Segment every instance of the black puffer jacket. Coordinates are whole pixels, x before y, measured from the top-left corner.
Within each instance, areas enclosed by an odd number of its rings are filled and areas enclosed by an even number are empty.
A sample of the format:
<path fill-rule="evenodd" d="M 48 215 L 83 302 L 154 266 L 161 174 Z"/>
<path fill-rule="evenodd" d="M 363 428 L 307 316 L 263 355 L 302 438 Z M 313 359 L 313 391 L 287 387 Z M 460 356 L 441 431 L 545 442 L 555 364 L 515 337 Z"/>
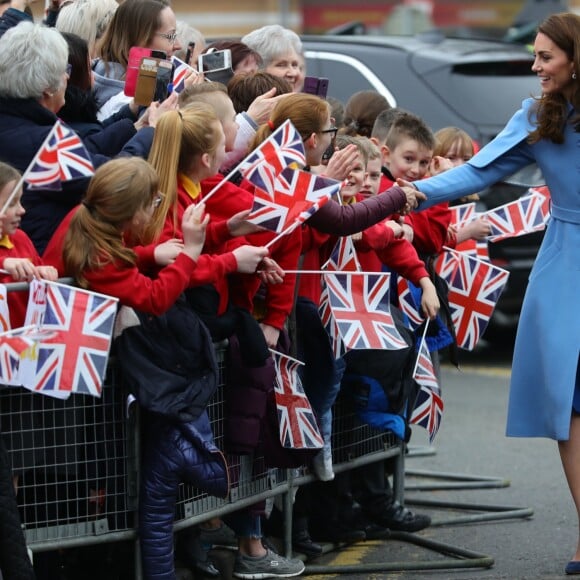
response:
<path fill-rule="evenodd" d="M 25 541 L 23 536 L 19 514 L 16 502 L 9 460 L 2 440 L 0 435 L 0 567 L 4 580 L 34 580 L 35 576 L 32 565 L 28 557 Z"/>

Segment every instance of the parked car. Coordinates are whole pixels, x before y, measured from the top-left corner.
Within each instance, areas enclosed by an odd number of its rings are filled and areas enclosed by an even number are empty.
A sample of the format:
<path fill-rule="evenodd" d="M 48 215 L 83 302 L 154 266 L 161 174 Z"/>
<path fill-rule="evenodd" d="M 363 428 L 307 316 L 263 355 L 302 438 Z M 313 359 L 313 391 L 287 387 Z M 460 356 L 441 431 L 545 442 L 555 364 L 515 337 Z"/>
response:
<path fill-rule="evenodd" d="M 498 41 L 474 39 L 450 39 L 437 32 L 412 37 L 396 36 L 303 36 L 308 75 L 329 78 L 328 95 L 345 102 L 356 91 L 374 89 L 383 95 L 392 106 L 399 106 L 421 116 L 434 131 L 447 126 L 457 126 L 464 130 L 482 146 L 493 139 L 521 104 L 522 100 L 538 92 L 539 86 L 536 75 L 531 70 L 533 56 L 525 47 Z M 512 328 L 517 322 L 529 273 L 543 235 L 537 233 L 490 244 L 491 261 L 511 271 L 510 280 L 496 308 L 491 328 Z M 513 200 L 527 192 L 529 187 L 542 184 L 542 175 L 535 166 L 482 192 L 482 209 L 494 207 Z"/>

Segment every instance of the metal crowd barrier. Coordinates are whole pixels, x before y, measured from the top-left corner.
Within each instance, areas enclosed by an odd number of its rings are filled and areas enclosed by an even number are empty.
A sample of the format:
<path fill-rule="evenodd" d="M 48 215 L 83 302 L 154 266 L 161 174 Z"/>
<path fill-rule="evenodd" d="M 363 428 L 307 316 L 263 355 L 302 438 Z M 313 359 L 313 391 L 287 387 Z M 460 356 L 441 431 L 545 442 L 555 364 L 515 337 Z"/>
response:
<path fill-rule="evenodd" d="M 74 394 L 66 402 L 30 392 L 20 387 L 0 386 L 0 431 L 11 456 L 23 528 L 27 543 L 33 552 L 39 552 L 137 539 L 136 518 L 138 499 L 140 441 L 137 406 L 127 407 L 127 392 L 121 381 L 112 357 L 101 399 Z M 274 496 L 288 493 L 291 488 L 315 480 L 305 467 L 295 470 L 267 468 L 260 457 L 229 455 L 228 464 L 237 476 L 228 498 L 223 500 L 209 496 L 189 485 L 181 485 L 175 519 L 175 529 L 180 530 L 215 516 L 220 516 Z M 379 432 L 359 423 L 347 406 L 338 404 L 334 413 L 334 460 L 336 473 L 386 458 L 395 458 L 395 496 L 402 501 L 403 479 L 403 457 L 399 440 L 392 435 Z M 224 431 L 223 426 L 225 373 L 224 348 L 217 349 L 220 373 L 220 386 L 208 409 L 217 446 L 223 449 Z M 135 578 L 141 577 L 137 563 Z"/>

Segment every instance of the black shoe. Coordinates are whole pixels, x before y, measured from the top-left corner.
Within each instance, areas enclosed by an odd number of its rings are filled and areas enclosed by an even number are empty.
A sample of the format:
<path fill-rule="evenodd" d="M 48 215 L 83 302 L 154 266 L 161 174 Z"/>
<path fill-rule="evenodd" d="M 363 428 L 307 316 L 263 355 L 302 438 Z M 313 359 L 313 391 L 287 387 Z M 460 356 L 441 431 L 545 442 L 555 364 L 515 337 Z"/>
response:
<path fill-rule="evenodd" d="M 352 543 L 365 540 L 367 536 L 363 530 L 350 527 L 345 524 L 334 521 L 322 526 L 312 526 L 310 532 L 311 537 L 316 541 L 324 541 L 334 543 Z"/>
<path fill-rule="evenodd" d="M 195 573 L 199 573 L 206 577 L 216 578 L 221 576 L 220 571 L 216 568 L 202 542 L 201 542 L 198 529 L 185 531 L 178 540 L 176 554 L 179 560 L 181 560 L 185 566 Z"/>
<path fill-rule="evenodd" d="M 416 514 L 404 507 L 399 502 L 394 501 L 388 508 L 380 513 L 366 513 L 367 517 L 374 523 L 382 527 L 387 528 L 393 531 L 416 532 L 428 527 L 432 524 L 430 516 L 423 514 Z"/>
<path fill-rule="evenodd" d="M 365 533 L 367 540 L 380 540 L 389 538 L 391 534 L 391 530 L 387 528 L 371 522 L 370 522 L 365 525 L 363 529 Z"/>
<path fill-rule="evenodd" d="M 312 540 L 307 530 L 301 530 L 292 536 L 292 546 L 295 551 L 310 557 L 315 557 L 321 555 L 323 551 L 322 546 Z"/>

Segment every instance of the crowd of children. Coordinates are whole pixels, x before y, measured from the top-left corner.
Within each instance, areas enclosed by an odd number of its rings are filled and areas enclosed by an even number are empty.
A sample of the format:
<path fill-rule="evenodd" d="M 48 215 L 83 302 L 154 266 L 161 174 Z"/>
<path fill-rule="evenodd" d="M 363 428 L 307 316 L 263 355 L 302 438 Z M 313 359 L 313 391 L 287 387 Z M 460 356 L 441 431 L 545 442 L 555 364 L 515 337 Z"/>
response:
<path fill-rule="evenodd" d="M 54 83 L 27 92 L 11 90 L 9 81 L 0 81 L 0 116 L 14 128 L 21 117 L 33 128 L 34 138 L 14 144 L 14 132 L 0 126 L 0 158 L 13 164 L 0 163 L 1 258 L 2 282 L 71 276 L 77 285 L 118 298 L 122 307 L 134 309 L 142 325 L 125 330 L 117 344 L 124 373 L 143 410 L 145 436 L 139 526 L 144 578 L 175 579 L 172 524 L 178 483 L 188 481 L 215 495 L 226 496 L 229 482 L 224 457 L 215 446 L 205 408 L 217 385 L 212 342 L 227 338 L 229 372 L 226 390 L 226 452 L 263 453 L 269 466 L 284 465 L 284 452 L 267 429 L 275 371 L 269 349 L 295 353 L 305 363 L 301 379 L 320 426 L 324 445 L 308 465 L 320 482 L 297 493 L 292 541 L 296 550 L 313 557 L 323 552 L 316 540 L 339 542 L 387 536 L 389 530 L 418 531 L 430 525 L 429 517 L 413 513 L 396 501 L 385 475 L 390 467 L 380 461 L 358 471 L 355 478 L 335 477 L 332 464 L 332 411 L 345 371 L 351 376 L 371 373 L 401 415 L 411 397 L 407 389 L 415 340 L 397 309 L 397 295 L 391 296 L 396 324 L 407 346 L 400 351 L 360 351 L 336 358 L 320 315 L 321 275 L 301 272 L 322 270 L 338 240 L 349 237 L 363 271 L 403 276 L 416 287 L 424 318 L 438 321 L 430 346 L 433 352 L 453 342 L 443 291 L 431 265 L 435 255 L 467 238 L 483 239 L 490 231 L 483 219 L 457 230 L 451 223 L 447 203 L 420 213 L 410 213 L 422 196 L 414 188 L 397 186 L 398 178 L 412 182 L 466 160 L 474 153 L 470 137 L 452 127 L 435 135 L 415 114 L 395 109 L 373 92 L 358 93 L 346 107 L 345 126 L 340 126 L 328 101 L 300 92 L 305 70 L 298 36 L 280 27 L 265 27 L 228 46 L 239 53 L 239 69 L 227 88 L 192 73 L 183 92 L 141 111 L 123 92 L 129 47 L 139 45 L 172 53 L 180 51 L 175 15 L 166 0 L 127 0 L 95 22 L 103 29 L 82 32 L 74 17 L 66 20 L 66 40 L 45 35 L 41 26 L 26 23 L 25 0 L 15 0 L 1 19 L 0 76 L 19 58 L 9 44 L 23 52 L 35 38 L 45 43 L 44 58 L 56 72 Z M 339 199 L 331 199 L 299 228 L 281 237 L 247 221 L 254 199 L 253 185 L 244 180 L 224 180 L 224 175 L 289 119 L 296 129 L 305 148 L 305 170 L 341 182 Z M 12 193 L 66 101 L 65 118 L 84 140 L 97 168 L 91 180 L 83 178 L 52 197 L 51 206 L 28 188 Z M 302 561 L 282 557 L 263 541 L 264 506 L 256 505 L 225 518 L 240 542 L 233 574 L 239 578 L 291 577 L 303 573 Z M 195 547 L 192 534 L 181 545 L 191 566 L 215 575 L 216 569 Z M 9 295 L 12 327 L 22 326 L 26 297 Z M 181 383 L 165 363 L 186 349 L 190 356 Z M 214 518 L 195 530 L 207 538 L 227 526 Z M 288 320 L 294 313 L 297 333 L 289 337 Z M 358 503 L 363 517 L 346 517 Z M 34 221 L 21 222 L 26 209 L 34 213 Z M 91 0 L 77 0 L 74 4 L 91 8 Z M 79 70 L 93 58 L 91 70 Z M 150 349 L 153 335 L 159 348 Z M 171 398 L 180 395 L 181 408 Z"/>

